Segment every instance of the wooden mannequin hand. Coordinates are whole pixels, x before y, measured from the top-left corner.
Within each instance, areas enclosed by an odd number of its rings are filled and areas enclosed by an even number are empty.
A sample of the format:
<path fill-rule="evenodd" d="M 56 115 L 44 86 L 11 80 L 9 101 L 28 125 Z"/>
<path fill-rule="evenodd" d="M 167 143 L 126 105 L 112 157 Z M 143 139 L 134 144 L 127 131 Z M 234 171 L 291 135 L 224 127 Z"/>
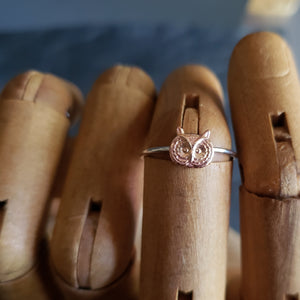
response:
<path fill-rule="evenodd" d="M 52 75 L 31 71 L 13 78 L 2 92 L 0 102 L 0 162 L 3 167 L 0 172 L 1 227 L 0 250 L 0 299 L 57 299 L 62 298 L 77 299 L 136 299 L 140 258 L 141 227 L 135 240 L 135 234 L 141 220 L 141 207 L 143 183 L 143 162 L 140 156 L 153 112 L 155 90 L 151 79 L 140 69 L 120 66 L 108 70 L 99 77 L 88 96 L 78 136 L 74 139 L 65 139 L 71 121 L 76 119 L 81 106 L 82 96 L 76 87 Z M 239 276 L 239 236 L 230 230 L 227 274 L 228 282 L 234 282 Z M 43 243 L 49 194 L 52 202 L 46 228 L 50 247 L 43 247 Z"/>

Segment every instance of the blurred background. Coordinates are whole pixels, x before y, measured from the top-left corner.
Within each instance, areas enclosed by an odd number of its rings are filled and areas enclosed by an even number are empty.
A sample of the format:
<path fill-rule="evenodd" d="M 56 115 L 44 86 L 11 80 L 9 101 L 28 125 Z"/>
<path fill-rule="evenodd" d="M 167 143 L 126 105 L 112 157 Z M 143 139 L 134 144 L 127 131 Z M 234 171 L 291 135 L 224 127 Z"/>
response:
<path fill-rule="evenodd" d="M 153 0 L 149 1 L 133 0 L 29 0 L 25 1 L 11 0 L 2 0 L 0 11 L 0 89 L 13 76 L 29 69 L 34 69 L 55 74 L 74 82 L 86 94 L 97 77 L 106 69 L 118 63 L 136 65 L 148 72 L 153 79 L 158 90 L 166 76 L 174 69 L 182 65 L 194 63 L 205 65 L 214 71 L 221 81 L 225 92 L 226 114 L 232 131 L 227 94 L 227 69 L 231 53 L 235 45 L 242 37 L 251 32 L 266 30 L 277 32 L 285 38 L 292 47 L 299 68 L 300 42 L 299 32 L 300 28 L 299 0 L 184 0 Z M 239 231 L 239 222 L 238 191 L 240 180 L 237 162 L 235 162 L 233 176 L 231 218 L 231 226 Z M 71 134 L 77 134 L 74 128 Z"/>

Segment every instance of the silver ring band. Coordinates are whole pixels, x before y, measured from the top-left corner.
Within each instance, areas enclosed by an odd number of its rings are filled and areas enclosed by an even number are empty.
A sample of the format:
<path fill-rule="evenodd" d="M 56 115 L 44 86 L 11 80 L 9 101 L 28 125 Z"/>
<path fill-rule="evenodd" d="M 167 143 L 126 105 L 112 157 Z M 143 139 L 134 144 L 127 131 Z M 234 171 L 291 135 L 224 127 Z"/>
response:
<path fill-rule="evenodd" d="M 220 153 L 228 155 L 233 158 L 237 157 L 237 153 L 229 149 L 218 147 L 214 147 L 210 139 L 210 131 L 206 130 L 203 134 L 185 134 L 183 128 L 179 127 L 177 129 L 177 135 L 172 141 L 171 146 L 155 147 L 149 148 L 143 151 L 142 155 L 146 155 L 164 152 L 169 152 L 170 157 L 173 162 L 180 165 L 191 168 L 202 168 L 210 164 L 213 159 L 215 153 Z"/>
<path fill-rule="evenodd" d="M 154 147 L 146 149 L 141 153 L 144 155 L 153 154 L 163 152 L 168 152 L 170 151 L 170 147 L 168 146 L 164 146 L 162 147 Z M 224 148 L 217 147 L 213 147 L 215 153 L 220 153 L 229 155 L 234 158 L 238 157 L 237 156 L 237 153 L 231 150 Z"/>

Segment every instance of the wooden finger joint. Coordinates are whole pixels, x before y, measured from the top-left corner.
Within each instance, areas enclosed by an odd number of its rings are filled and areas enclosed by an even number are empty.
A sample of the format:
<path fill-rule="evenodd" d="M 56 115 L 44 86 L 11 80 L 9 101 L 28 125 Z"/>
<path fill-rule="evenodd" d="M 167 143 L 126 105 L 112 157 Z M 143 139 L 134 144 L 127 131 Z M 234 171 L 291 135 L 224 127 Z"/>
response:
<path fill-rule="evenodd" d="M 102 208 L 102 201 L 96 201 L 92 198 L 90 198 L 89 207 L 85 223 L 80 242 L 78 257 L 77 264 L 77 271 L 78 283 L 81 288 L 90 288 L 90 277 L 91 261 L 92 257 L 95 238 L 99 220 Z"/>
<path fill-rule="evenodd" d="M 193 300 L 193 291 L 186 292 L 179 290 L 178 291 L 178 292 L 176 300 Z"/>
<path fill-rule="evenodd" d="M 298 293 L 296 294 L 289 294 L 285 295 L 283 300 L 299 300 L 299 294 Z"/>
<path fill-rule="evenodd" d="M 6 207 L 8 200 L 9 199 L 3 199 L 5 200 L 0 200 L 0 234 L 1 232 L 3 222 L 6 209 L 7 205 Z"/>
<path fill-rule="evenodd" d="M 287 122 L 287 117 L 285 112 L 282 112 L 273 114 L 275 113 L 269 115 L 271 121 L 278 162 L 280 170 L 280 190 L 279 197 L 283 199 L 287 197 L 295 197 L 299 194 L 297 185 L 298 177 L 297 167 L 294 149 L 293 150 L 292 139 L 289 130 Z"/>
<path fill-rule="evenodd" d="M 200 105 L 200 96 L 197 94 L 185 94 L 184 97 L 184 101 L 183 110 L 181 118 L 181 126 L 184 130 L 186 133 L 190 133 L 199 134 L 199 127 Z"/>

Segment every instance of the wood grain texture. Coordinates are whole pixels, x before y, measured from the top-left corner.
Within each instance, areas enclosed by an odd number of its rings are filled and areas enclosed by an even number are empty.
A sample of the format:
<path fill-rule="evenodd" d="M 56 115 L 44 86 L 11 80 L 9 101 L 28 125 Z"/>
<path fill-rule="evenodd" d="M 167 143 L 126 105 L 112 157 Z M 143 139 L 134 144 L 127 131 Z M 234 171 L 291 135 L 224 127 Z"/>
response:
<path fill-rule="evenodd" d="M 260 197 L 241 188 L 240 195 L 242 201 L 240 209 L 241 213 L 242 250 L 243 260 L 242 264 L 243 268 L 242 294 L 244 299 L 284 299 L 285 294 L 294 294 L 299 293 L 299 271 L 300 241 L 298 237 L 300 233 L 300 203 L 299 199 L 287 198 L 279 201 L 268 197 Z"/>
<path fill-rule="evenodd" d="M 141 278 L 140 299 L 145 300 L 152 299 L 176 300 L 191 299 L 196 300 L 225 299 L 227 235 L 229 218 L 230 190 L 232 163 L 227 156 L 218 157 L 213 163 L 203 169 L 188 168 L 174 164 L 168 156 L 154 154 L 145 158 L 144 210 L 143 215 Z M 231 141 L 222 106 L 222 91 L 219 82 L 211 71 L 201 66 L 194 65 L 180 68 L 171 73 L 166 80 L 159 95 L 147 143 L 149 147 L 168 146 L 176 135 L 176 128 L 182 125 L 186 133 L 202 133 L 207 129 L 211 129 L 211 140 L 215 146 L 231 148 Z"/>
<path fill-rule="evenodd" d="M 144 72 L 137 68 L 122 66 L 116 66 L 103 73 L 95 83 L 87 99 L 83 118 L 75 144 L 62 196 L 62 201 L 54 231 L 51 243 L 51 256 L 55 273 L 65 281 L 73 291 L 77 289 L 79 294 L 88 296 L 102 297 L 107 287 L 118 281 L 122 281 L 125 272 L 130 272 L 130 268 L 134 255 L 134 243 L 137 220 L 141 206 L 143 182 L 143 161 L 141 157 L 145 136 L 149 127 L 154 103 L 155 89 L 152 80 Z M 67 289 L 65 289 L 66 296 L 72 298 Z"/>
<path fill-rule="evenodd" d="M 264 32 L 249 35 L 240 41 L 233 51 L 230 63 L 228 77 L 228 87 L 234 127 L 243 182 L 240 193 L 242 248 L 242 262 L 243 270 L 241 291 L 243 299 L 257 300 L 264 299 L 280 300 L 285 299 L 300 292 L 299 236 L 299 224 L 298 220 L 299 210 L 299 184 L 300 142 L 299 127 L 300 105 L 300 89 L 298 76 L 292 54 L 287 44 L 276 34 Z"/>
<path fill-rule="evenodd" d="M 241 247 L 240 234 L 231 228 L 230 227 L 228 237 L 228 242 L 227 265 L 227 274 L 226 281 L 227 279 L 226 290 L 226 300 L 240 300 L 240 292 L 241 270 Z"/>
<path fill-rule="evenodd" d="M 0 292 L 1 290 L 0 299 L 3 300 L 21 300 L 25 299 L 40 300 L 45 300 L 62 299 L 62 295 L 60 293 L 58 289 L 49 278 L 48 274 L 49 270 L 43 269 L 41 265 L 37 265 L 36 267 L 32 269 L 23 276 L 10 281 L 0 283 Z M 46 259 L 45 257 L 42 258 Z"/>
<path fill-rule="evenodd" d="M 63 299 L 82 300 L 82 299 L 91 300 L 97 299 L 114 300 L 136 300 L 138 291 L 139 264 L 137 262 L 134 254 L 132 258 L 132 263 L 129 264 L 120 278 L 106 287 L 99 289 L 80 289 L 72 286 L 64 281 L 61 277 L 57 276 L 54 277 L 54 281 L 59 290 L 63 292 Z M 52 271 L 55 272 L 55 270 Z"/>
<path fill-rule="evenodd" d="M 0 103 L 0 189 L 1 217 L 0 240 L 0 299 L 9 299 L 14 290 L 14 299 L 22 299 L 30 295 L 36 299 L 48 299 L 47 293 L 39 287 L 43 286 L 35 271 L 40 249 L 40 241 L 44 232 L 46 204 L 55 175 L 56 170 L 64 144 L 70 121 L 67 117 L 67 112 L 79 99 L 75 100 L 73 92 L 73 86 L 71 87 L 62 80 L 52 75 L 46 75 L 35 71 L 31 71 L 18 76 L 10 81 L 1 94 Z"/>

